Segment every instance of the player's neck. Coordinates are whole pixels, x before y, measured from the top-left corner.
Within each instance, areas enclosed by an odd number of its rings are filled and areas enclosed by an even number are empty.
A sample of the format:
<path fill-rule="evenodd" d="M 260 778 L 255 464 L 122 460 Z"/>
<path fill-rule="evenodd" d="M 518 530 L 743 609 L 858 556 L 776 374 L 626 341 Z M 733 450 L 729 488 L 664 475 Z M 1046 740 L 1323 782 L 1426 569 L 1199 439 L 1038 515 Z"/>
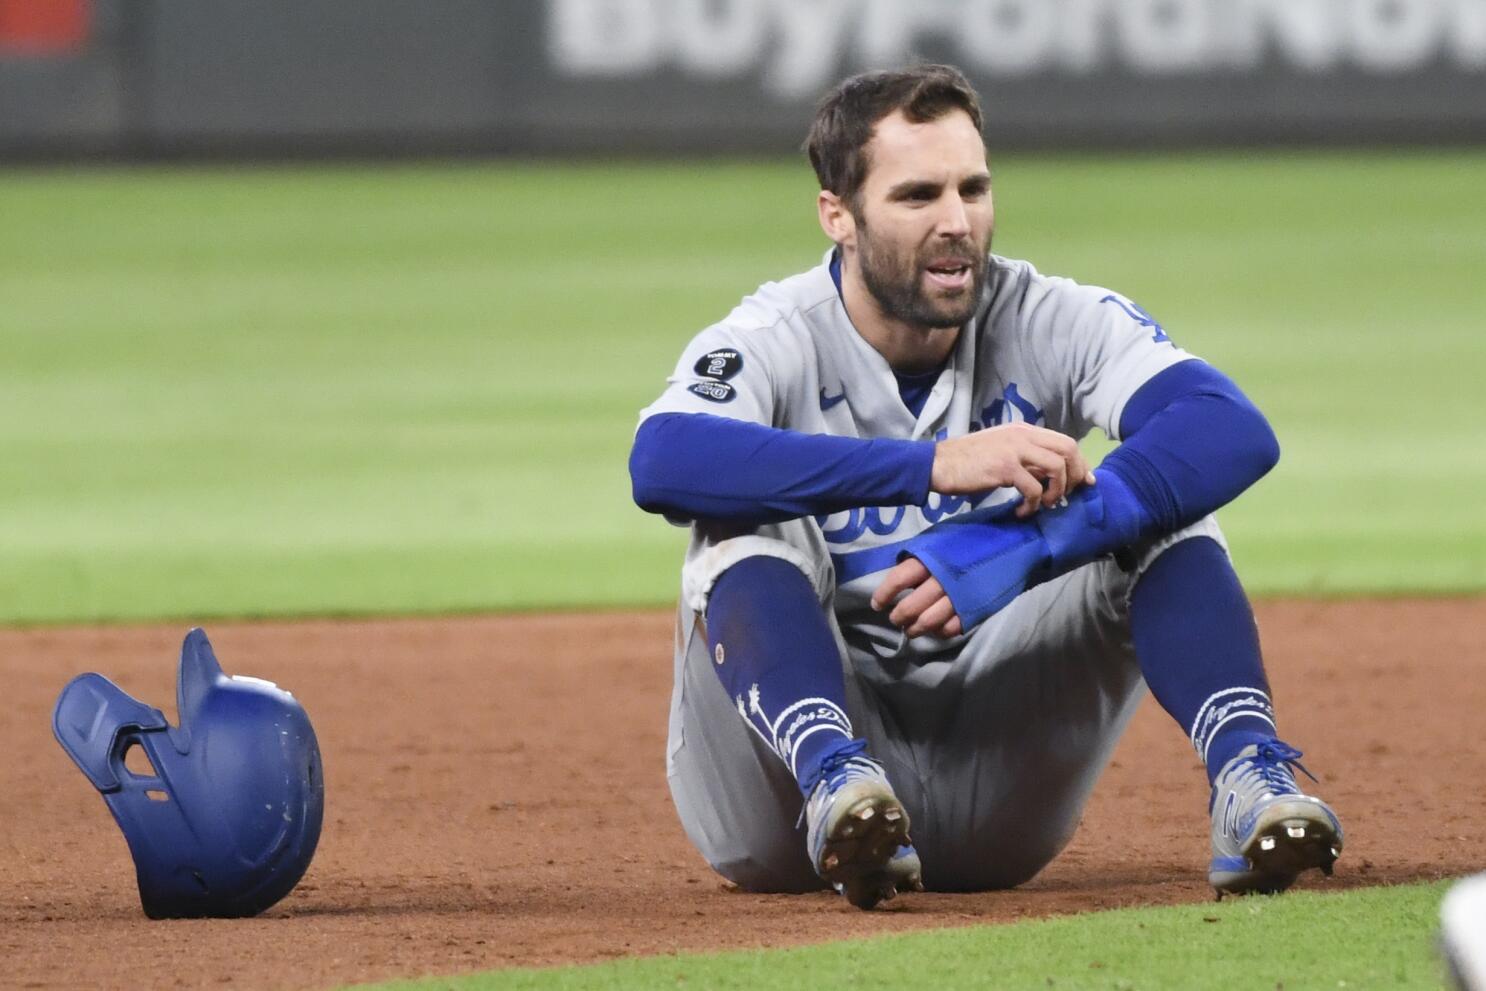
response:
<path fill-rule="evenodd" d="M 960 331 L 960 327 L 930 327 L 903 321 L 884 312 L 855 269 L 842 272 L 842 296 L 847 314 L 858 334 L 883 356 L 895 372 L 910 373 L 927 371 L 942 366 L 954 349 Z"/>

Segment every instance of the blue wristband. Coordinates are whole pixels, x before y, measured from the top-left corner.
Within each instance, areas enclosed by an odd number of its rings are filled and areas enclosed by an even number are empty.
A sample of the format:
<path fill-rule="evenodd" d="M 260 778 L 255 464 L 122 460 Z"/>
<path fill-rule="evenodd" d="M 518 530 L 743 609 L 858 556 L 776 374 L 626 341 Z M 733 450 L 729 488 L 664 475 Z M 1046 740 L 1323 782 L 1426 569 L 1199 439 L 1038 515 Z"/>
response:
<path fill-rule="evenodd" d="M 1131 489 L 1118 474 L 1101 468 L 1095 470 L 1097 485 L 1082 487 L 1068 498 L 1066 507 L 1041 511 L 1026 522 L 1036 527 L 1048 545 L 1050 579 L 1135 542 L 1154 521 Z"/>
<path fill-rule="evenodd" d="M 1012 504 L 952 518 L 908 541 L 900 557 L 917 557 L 943 587 L 966 629 L 986 620 L 1027 589 L 1135 542 L 1153 522 L 1130 488 L 1113 472 L 1096 468 L 1097 485 L 1079 488 L 1062 507 L 1042 510 L 1030 518 L 1017 520 L 1008 514 Z"/>

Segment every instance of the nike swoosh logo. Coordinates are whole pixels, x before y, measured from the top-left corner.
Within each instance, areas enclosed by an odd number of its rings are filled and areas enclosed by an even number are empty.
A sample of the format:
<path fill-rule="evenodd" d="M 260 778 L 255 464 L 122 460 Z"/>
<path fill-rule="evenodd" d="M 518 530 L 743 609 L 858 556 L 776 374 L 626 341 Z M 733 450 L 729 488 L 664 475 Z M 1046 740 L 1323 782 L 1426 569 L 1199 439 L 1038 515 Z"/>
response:
<path fill-rule="evenodd" d="M 823 411 L 829 410 L 847 398 L 844 389 L 836 396 L 828 396 L 823 386 L 820 391 L 820 409 Z"/>

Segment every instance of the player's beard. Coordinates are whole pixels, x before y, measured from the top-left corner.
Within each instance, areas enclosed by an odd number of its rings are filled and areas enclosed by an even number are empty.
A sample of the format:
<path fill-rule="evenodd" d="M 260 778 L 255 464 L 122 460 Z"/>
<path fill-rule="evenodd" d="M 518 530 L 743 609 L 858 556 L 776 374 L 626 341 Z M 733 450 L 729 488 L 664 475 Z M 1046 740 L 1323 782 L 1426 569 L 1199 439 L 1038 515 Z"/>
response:
<path fill-rule="evenodd" d="M 909 324 L 932 328 L 960 327 L 973 317 L 978 307 L 987 276 L 989 243 L 977 247 L 970 239 L 936 245 L 932 251 L 915 249 L 905 253 L 893 250 L 891 244 L 879 246 L 859 218 L 857 228 L 858 259 L 865 285 L 886 315 Z M 950 256 L 969 265 L 970 279 L 965 289 L 954 294 L 926 293 L 924 278 L 929 261 Z"/>

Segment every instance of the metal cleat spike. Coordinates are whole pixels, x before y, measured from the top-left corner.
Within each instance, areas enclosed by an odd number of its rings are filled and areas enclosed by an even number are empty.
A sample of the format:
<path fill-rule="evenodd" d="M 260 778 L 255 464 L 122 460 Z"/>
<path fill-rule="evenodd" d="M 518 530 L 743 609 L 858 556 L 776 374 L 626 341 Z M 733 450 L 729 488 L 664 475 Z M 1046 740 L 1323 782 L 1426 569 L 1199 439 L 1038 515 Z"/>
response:
<path fill-rule="evenodd" d="M 889 822 L 898 822 L 903 816 L 902 810 L 894 808 L 890 808 L 884 812 L 884 818 Z"/>
<path fill-rule="evenodd" d="M 1276 839 L 1272 836 L 1266 836 L 1260 839 L 1260 850 L 1267 852 L 1274 850 L 1276 846 Z"/>
<path fill-rule="evenodd" d="M 823 865 L 826 870 L 834 870 L 839 864 L 839 857 L 835 852 L 831 852 L 824 858 Z"/>
<path fill-rule="evenodd" d="M 1340 852 L 1336 847 L 1331 847 L 1330 852 L 1333 860 L 1339 858 Z"/>
<path fill-rule="evenodd" d="M 855 814 L 855 818 L 862 821 L 870 820 L 875 815 L 876 809 L 870 805 L 858 810 Z"/>
<path fill-rule="evenodd" d="M 1305 826 L 1301 825 L 1292 825 L 1286 828 L 1288 836 L 1295 839 L 1304 839 L 1306 834 Z"/>

